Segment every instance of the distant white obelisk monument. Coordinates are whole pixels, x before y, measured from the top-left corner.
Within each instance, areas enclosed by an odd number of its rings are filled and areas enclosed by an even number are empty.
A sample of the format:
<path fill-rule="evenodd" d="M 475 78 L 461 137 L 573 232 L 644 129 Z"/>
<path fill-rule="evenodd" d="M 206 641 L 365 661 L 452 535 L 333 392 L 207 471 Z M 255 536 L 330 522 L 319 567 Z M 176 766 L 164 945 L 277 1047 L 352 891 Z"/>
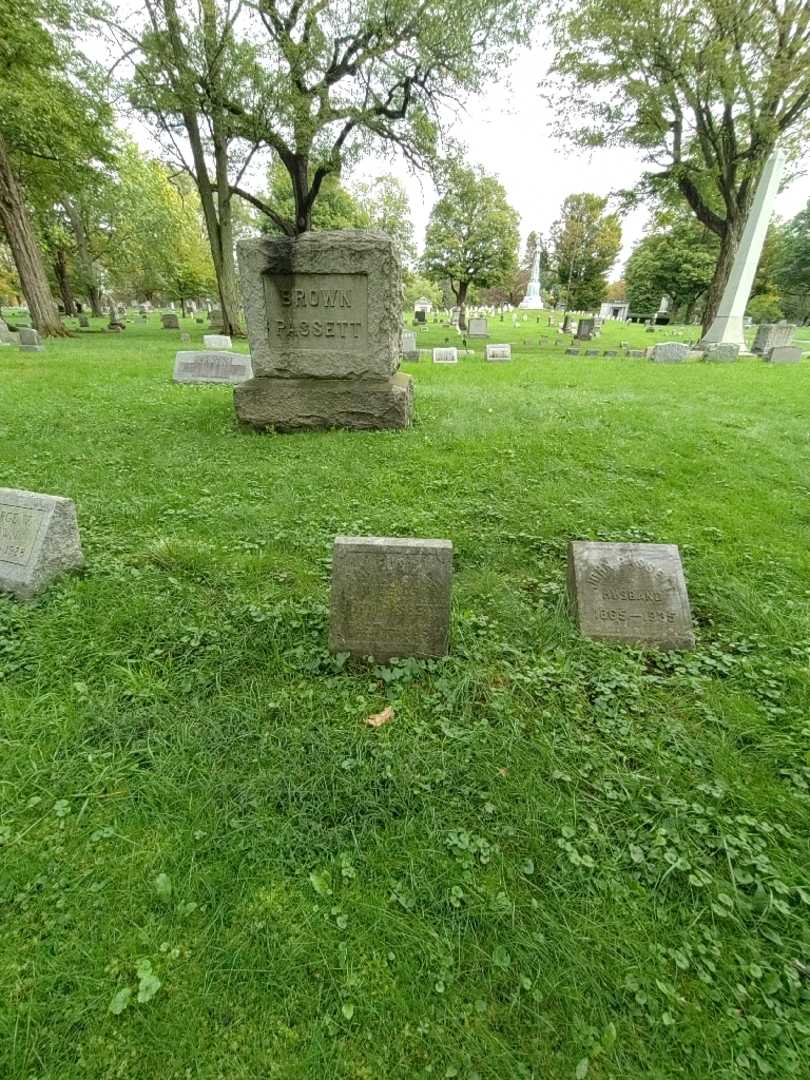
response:
<path fill-rule="evenodd" d="M 540 291 L 540 251 L 536 250 L 533 262 L 530 281 L 527 288 L 527 292 L 524 298 L 519 305 L 520 309 L 527 309 L 540 310 L 545 308 L 542 299 Z"/>
<path fill-rule="evenodd" d="M 785 164 L 785 154 L 777 149 L 768 159 L 764 168 L 722 298 L 715 318 L 701 342 L 701 347 L 716 343 L 731 343 L 739 345 L 742 350 L 746 350 L 743 322 L 745 312 Z"/>

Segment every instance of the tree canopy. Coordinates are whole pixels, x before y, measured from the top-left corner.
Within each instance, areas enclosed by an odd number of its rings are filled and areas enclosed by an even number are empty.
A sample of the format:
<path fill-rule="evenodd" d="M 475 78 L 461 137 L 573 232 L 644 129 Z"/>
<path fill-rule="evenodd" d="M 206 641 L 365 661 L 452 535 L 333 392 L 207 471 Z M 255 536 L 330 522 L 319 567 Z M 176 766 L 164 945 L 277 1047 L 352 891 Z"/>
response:
<path fill-rule="evenodd" d="M 551 228 L 551 254 L 558 286 L 566 307 L 576 310 L 592 310 L 603 298 L 607 289 L 607 277 L 618 255 L 621 245 L 621 228 L 617 214 L 607 212 L 607 199 L 590 193 L 569 195 L 563 202 L 560 215 Z"/>

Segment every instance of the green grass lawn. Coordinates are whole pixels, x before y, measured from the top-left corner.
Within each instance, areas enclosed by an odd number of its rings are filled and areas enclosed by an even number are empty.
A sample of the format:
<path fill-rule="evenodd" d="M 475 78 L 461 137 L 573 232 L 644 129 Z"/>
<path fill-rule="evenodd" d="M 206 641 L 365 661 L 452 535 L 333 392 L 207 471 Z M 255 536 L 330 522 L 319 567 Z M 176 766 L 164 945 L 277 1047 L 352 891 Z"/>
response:
<path fill-rule="evenodd" d="M 644 360 L 564 357 L 532 314 L 519 328 L 491 319 L 491 342 L 512 341 L 515 362 L 488 366 L 476 354 L 453 367 L 405 364 L 416 380 L 416 423 L 406 432 L 259 436 L 236 429 L 231 388 L 172 385 L 176 333 L 134 323 L 120 336 L 89 332 L 33 355 L 0 348 L 0 484 L 75 498 L 88 566 L 28 605 L 0 598 L 0 1077 L 12 1080 L 91 1078 L 450 1078 L 504 1080 L 808 1077 L 810 1054 L 810 364 L 655 365 Z M 451 538 L 456 548 L 451 656 L 441 661 L 346 665 L 325 650 L 330 548 L 337 533 Z M 573 538 L 679 543 L 688 580 L 699 646 L 692 654 L 660 654 L 581 641 L 565 609 L 566 542 Z M 675 334 L 609 324 L 598 344 L 666 340 Z M 396 718 L 376 731 L 362 721 L 390 703 Z M 453 332 L 429 323 L 419 345 L 441 344 Z"/>

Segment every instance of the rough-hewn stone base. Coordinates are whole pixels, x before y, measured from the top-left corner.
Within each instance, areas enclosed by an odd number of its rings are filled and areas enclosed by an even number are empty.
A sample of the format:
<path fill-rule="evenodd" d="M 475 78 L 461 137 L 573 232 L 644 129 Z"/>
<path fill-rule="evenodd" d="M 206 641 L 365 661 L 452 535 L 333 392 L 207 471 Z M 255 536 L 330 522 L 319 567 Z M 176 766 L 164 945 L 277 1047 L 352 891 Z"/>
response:
<path fill-rule="evenodd" d="M 413 387 L 411 377 L 401 372 L 387 379 L 293 379 L 256 377 L 236 387 L 234 393 L 236 413 L 240 421 L 258 429 L 273 429 L 283 432 L 336 428 L 361 429 L 404 428 L 410 426 L 413 398 Z"/>

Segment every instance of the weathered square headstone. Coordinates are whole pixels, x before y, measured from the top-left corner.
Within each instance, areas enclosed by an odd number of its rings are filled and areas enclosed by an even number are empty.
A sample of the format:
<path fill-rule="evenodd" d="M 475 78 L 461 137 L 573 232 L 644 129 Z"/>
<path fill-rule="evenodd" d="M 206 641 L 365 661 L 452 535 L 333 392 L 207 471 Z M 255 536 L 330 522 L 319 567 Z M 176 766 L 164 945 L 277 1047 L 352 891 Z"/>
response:
<path fill-rule="evenodd" d="M 491 344 L 486 346 L 486 360 L 490 362 L 503 362 L 511 360 L 511 344 Z"/>
<path fill-rule="evenodd" d="M 57 576 L 65 571 L 83 566 L 84 561 L 81 549 L 74 503 L 70 499 L 14 489 L 0 488 L 0 591 L 9 593 L 21 599 L 29 599 L 43 589 Z"/>
<path fill-rule="evenodd" d="M 78 320 L 78 324 L 80 328 L 89 328 L 90 325 L 88 316 L 84 314 L 80 314 Z"/>
<path fill-rule="evenodd" d="M 767 356 L 772 349 L 779 346 L 788 345 L 792 343 L 794 333 L 796 329 L 795 325 L 784 322 L 774 324 L 764 323 L 758 326 L 752 348 L 752 352 L 759 355 Z"/>
<path fill-rule="evenodd" d="M 180 330 L 178 316 L 173 312 L 161 314 L 162 329 L 169 329 Z"/>
<path fill-rule="evenodd" d="M 739 358 L 740 347 L 737 343 L 724 342 L 722 343 L 715 343 L 707 345 L 704 350 L 704 360 L 708 362 L 719 363 L 734 362 Z"/>
<path fill-rule="evenodd" d="M 590 340 L 596 333 L 595 321 L 592 317 L 591 319 L 583 319 L 579 320 L 576 330 L 576 338 L 579 340 Z"/>
<path fill-rule="evenodd" d="M 32 328 L 20 327 L 18 331 L 18 340 L 21 351 L 32 352 L 39 352 L 44 351 L 44 347 L 41 342 L 38 332 Z"/>
<path fill-rule="evenodd" d="M 683 343 L 677 342 L 665 342 L 655 345 L 652 351 L 651 360 L 660 363 L 677 363 L 687 359 L 689 352 L 689 347 Z"/>
<path fill-rule="evenodd" d="M 433 363 L 449 363 L 454 364 L 458 362 L 458 349 L 455 347 L 439 347 L 433 349 L 432 356 Z"/>
<path fill-rule="evenodd" d="M 570 347 L 565 349 L 565 355 L 574 356 L 580 356 L 580 349 L 578 348 Z"/>
<path fill-rule="evenodd" d="M 203 335 L 203 342 L 204 348 L 219 351 L 230 350 L 232 347 L 232 341 L 229 335 L 212 335 Z"/>
<path fill-rule="evenodd" d="M 469 318 L 467 336 L 471 338 L 484 338 L 488 337 L 488 322 L 486 318 Z"/>
<path fill-rule="evenodd" d="M 595 640 L 632 643 L 672 649 L 688 649 L 694 646 L 690 606 L 679 551 L 676 545 L 574 541 L 569 544 L 568 563 L 568 593 L 582 635 Z"/>
<path fill-rule="evenodd" d="M 396 373 L 400 362 L 401 304 L 401 267 L 395 242 L 382 233 L 343 230 L 306 233 L 296 238 L 278 237 L 241 241 L 238 247 L 241 282 L 255 376 L 234 394 L 238 418 L 254 426 L 291 430 L 318 427 L 380 428 L 409 426 L 413 394 L 410 376 Z M 297 418 L 295 412 L 296 395 L 300 403 Z"/>
<path fill-rule="evenodd" d="M 329 646 L 332 652 L 387 661 L 394 657 L 425 658 L 443 656 L 448 652 L 453 548 L 449 540 L 338 536 L 333 550 Z"/>
<path fill-rule="evenodd" d="M 248 356 L 232 352 L 216 352 L 209 350 L 199 351 L 190 350 L 176 352 L 173 381 L 177 383 L 218 383 L 241 384 L 252 377 L 251 361 Z"/>
<path fill-rule="evenodd" d="M 801 349 L 797 347 L 789 345 L 782 345 L 771 348 L 765 358 L 767 362 L 774 363 L 796 363 L 800 362 L 802 355 Z"/>

